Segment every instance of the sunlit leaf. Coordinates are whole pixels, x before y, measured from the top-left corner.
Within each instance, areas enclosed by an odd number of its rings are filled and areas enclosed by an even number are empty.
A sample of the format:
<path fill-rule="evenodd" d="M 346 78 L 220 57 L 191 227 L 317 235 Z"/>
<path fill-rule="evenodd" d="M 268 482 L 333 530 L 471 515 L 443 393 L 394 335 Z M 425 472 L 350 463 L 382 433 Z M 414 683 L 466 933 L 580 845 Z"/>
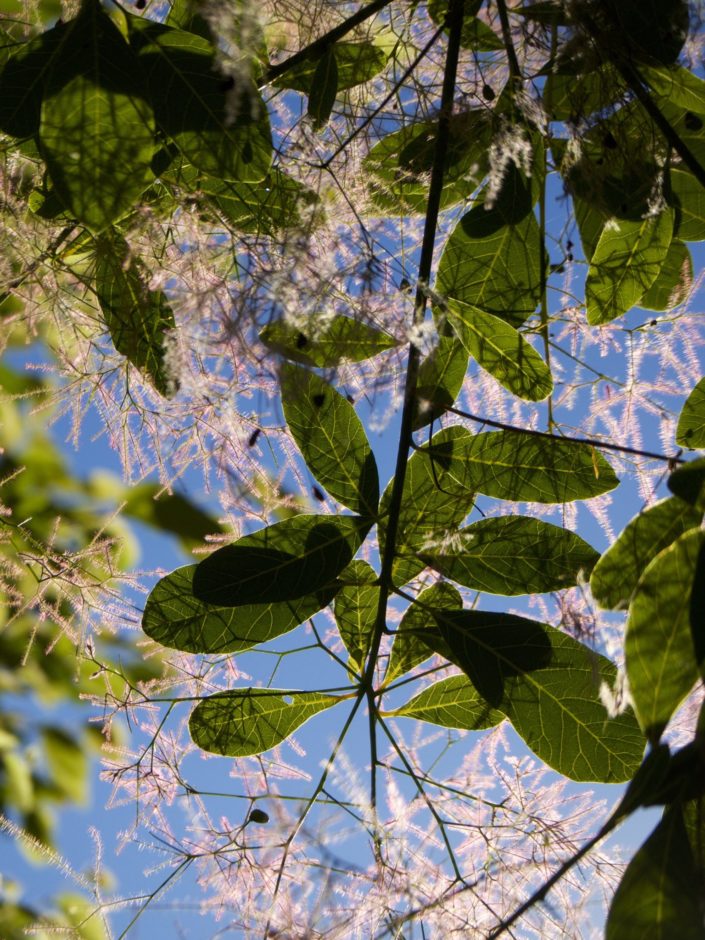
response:
<path fill-rule="evenodd" d="M 521 324 L 536 308 L 540 297 L 541 275 L 541 255 L 539 227 L 533 212 L 528 212 L 517 224 L 505 224 L 505 215 L 499 207 L 487 210 L 483 205 L 478 205 L 463 216 L 447 241 L 439 263 L 436 290 L 446 297 L 462 301 L 515 325 Z"/>
<path fill-rule="evenodd" d="M 270 324 L 261 331 L 260 338 L 265 345 L 289 359 L 307 365 L 325 368 L 336 366 L 341 360 L 362 361 L 397 345 L 397 341 L 390 335 L 374 328 L 361 321 L 340 315 L 325 318 L 323 325 L 315 318 L 299 327 L 284 321 L 278 321 Z"/>
<path fill-rule="evenodd" d="M 385 212 L 401 213 L 405 215 L 426 212 L 429 181 L 436 141 L 437 122 L 423 122 L 410 124 L 386 136 L 374 146 L 362 164 L 369 175 L 370 194 L 374 204 Z M 479 186 L 489 169 L 488 156 L 491 139 L 491 122 L 484 108 L 453 115 L 450 120 L 450 138 L 446 153 L 441 201 L 441 208 L 445 208 L 468 197 Z"/>
<path fill-rule="evenodd" d="M 164 134 L 171 138 L 189 163 L 210 176 L 240 182 L 258 182 L 265 178 L 270 169 L 272 153 L 271 135 L 266 107 L 253 83 L 246 79 L 225 78 L 217 69 L 214 46 L 195 34 L 136 17 L 130 17 L 130 41 L 138 53 L 158 126 Z"/>
<path fill-rule="evenodd" d="M 586 302 L 589 324 L 596 325 L 607 323 L 625 313 L 638 302 L 655 281 L 667 256 L 673 233 L 673 210 L 665 210 L 655 217 L 647 217 L 638 221 L 622 220 L 606 226 L 603 230 L 591 259 L 586 285 Z"/>
<path fill-rule="evenodd" d="M 152 382 L 159 393 L 166 396 L 175 392 L 175 380 L 170 377 L 165 363 L 166 337 L 176 327 L 173 313 L 163 292 L 150 290 L 147 286 L 148 276 L 138 259 L 130 256 L 129 248 L 122 238 L 107 238 L 97 241 L 96 256 L 96 294 L 115 348 Z"/>
<path fill-rule="evenodd" d="M 424 568 L 424 563 L 416 560 L 415 553 L 429 542 L 436 542 L 442 534 L 458 526 L 472 509 L 474 494 L 466 481 L 468 471 L 465 464 L 456 457 L 463 449 L 463 445 L 470 436 L 466 430 L 456 426 L 439 431 L 430 442 L 414 452 L 407 464 L 398 523 L 396 546 L 396 559 L 393 576 L 396 583 L 402 584 Z M 386 518 L 395 480 L 391 480 L 384 492 L 380 504 L 380 551 L 384 550 L 386 535 Z"/>
<path fill-rule="evenodd" d="M 655 93 L 668 99 L 672 104 L 690 111 L 701 112 L 705 109 L 705 81 L 688 69 L 678 65 L 656 67 L 640 66 L 639 73 Z"/>
<path fill-rule="evenodd" d="M 377 468 L 365 431 L 351 404 L 327 382 L 314 373 L 290 364 L 286 364 L 281 368 L 280 379 L 283 411 L 290 430 L 312 474 L 331 495 L 353 511 L 372 517 L 376 515 L 379 498 L 379 484 Z"/>
<path fill-rule="evenodd" d="M 609 464 L 601 454 L 588 445 L 575 444 L 557 437 L 550 438 L 517 431 L 486 432 L 473 435 L 464 430 L 456 445 L 448 472 L 452 480 L 462 487 L 501 499 L 547 503 L 559 503 L 596 496 L 612 489 L 618 484 L 618 480 Z"/>
<path fill-rule="evenodd" d="M 337 76 L 336 84 L 338 93 L 370 80 L 386 66 L 387 55 L 381 45 L 370 42 L 348 42 L 342 41 L 330 46 L 319 59 L 312 58 L 290 68 L 275 80 L 275 84 L 281 87 L 290 88 L 308 95 L 315 91 L 316 82 L 320 81 L 319 66 L 328 53 L 334 54 Z"/>
<path fill-rule="evenodd" d="M 189 729 L 194 743 L 204 750 L 225 756 L 244 757 L 263 753 L 286 739 L 289 735 L 313 716 L 338 703 L 342 699 L 328 694 L 254 688 L 244 688 L 218 693 L 205 699 L 196 706 L 189 719 Z"/>
<path fill-rule="evenodd" d="M 491 51 L 503 49 L 504 45 L 501 38 L 495 33 L 483 22 L 477 19 L 476 15 L 482 4 L 481 0 L 474 0 L 466 3 L 463 10 L 463 22 L 460 41 L 462 46 L 478 51 Z M 428 7 L 428 12 L 431 18 L 437 25 L 441 26 L 445 24 L 448 11 L 448 0 L 430 0 Z"/>
<path fill-rule="evenodd" d="M 495 726 L 505 718 L 504 713 L 489 706 L 466 676 L 462 675 L 448 678 L 435 683 L 412 698 L 409 702 L 390 713 L 395 717 L 406 717 L 418 719 L 448 728 L 468 730 L 481 730 Z"/>
<path fill-rule="evenodd" d="M 705 483 L 705 458 L 699 458 L 680 466 L 669 476 L 667 483 L 668 487 L 674 494 L 692 505 L 700 505 L 703 493 L 703 487 Z"/>
<path fill-rule="evenodd" d="M 615 684 L 616 669 L 611 662 L 564 633 L 545 624 L 508 614 L 469 610 L 437 613 L 439 653 L 448 655 L 460 666 L 489 704 L 504 712 L 530 748 L 551 767 L 572 779 L 617 782 L 629 779 L 641 762 L 645 741 L 631 711 L 609 719 L 599 694 L 601 683 Z"/>
<path fill-rule="evenodd" d="M 379 586 L 373 583 L 378 577 L 369 564 L 363 561 L 353 561 L 345 572 L 345 583 L 335 597 L 334 610 L 336 621 L 341 638 L 350 656 L 350 664 L 354 670 L 361 671 L 369 651 L 378 609 L 380 591 Z"/>
<path fill-rule="evenodd" d="M 644 572 L 631 601 L 625 641 L 626 666 L 631 697 L 641 726 L 650 739 L 657 740 L 677 707 L 696 682 L 698 673 L 690 625 L 690 602 L 698 552 L 705 536 L 701 529 L 686 532 L 654 558 Z"/>
<path fill-rule="evenodd" d="M 158 582 L 148 596 L 142 620 L 142 629 L 151 638 L 163 646 L 192 653 L 218 654 L 243 651 L 288 632 L 311 617 L 331 602 L 339 586 L 335 584 L 293 601 L 235 607 L 220 607 L 199 601 L 193 594 L 193 577 L 197 565 L 191 565 L 174 570 Z"/>
<path fill-rule="evenodd" d="M 437 609 L 458 609 L 462 607 L 462 598 L 457 589 L 447 582 L 439 582 L 419 594 L 416 600 L 405 612 L 395 634 L 384 679 L 386 685 L 408 672 L 431 656 L 431 649 L 423 640 L 423 632 L 437 629 L 433 611 Z"/>
<path fill-rule="evenodd" d="M 688 246 L 675 237 L 671 244 L 658 276 L 639 302 L 640 306 L 650 310 L 663 311 L 672 309 L 685 301 L 693 284 L 693 267 L 691 254 Z"/>
<path fill-rule="evenodd" d="M 227 606 L 274 603 L 299 599 L 330 585 L 352 559 L 371 526 L 370 520 L 352 516 L 318 515 L 301 514 L 266 527 L 216 551 L 199 564 L 193 578 L 193 595 L 205 603 Z"/>
<path fill-rule="evenodd" d="M 676 433 L 676 442 L 681 446 L 691 448 L 705 448 L 705 378 L 702 378 L 696 385 L 690 393 L 680 413 Z"/>
<path fill-rule="evenodd" d="M 473 589 L 500 595 L 513 595 L 556 591 L 574 585 L 580 576 L 589 574 L 599 554 L 575 533 L 532 517 L 508 515 L 496 518 L 483 519 L 461 530 L 447 548 L 439 550 L 427 549 L 420 554 L 423 560 L 448 578 Z"/>
<path fill-rule="evenodd" d="M 705 187 L 689 172 L 683 169 L 672 168 L 669 177 L 670 182 L 669 203 L 675 210 L 674 233 L 680 239 L 687 241 L 705 241 Z"/>
<path fill-rule="evenodd" d="M 53 67 L 45 82 L 39 131 L 40 147 L 57 195 L 77 219 L 94 231 L 100 231 L 126 213 L 134 204 L 152 179 L 151 162 L 154 149 L 154 114 L 147 100 L 139 60 L 98 2 L 85 4 L 78 17 L 67 25 L 64 41 L 55 53 Z"/>
<path fill-rule="evenodd" d="M 631 520 L 611 547 L 605 552 L 597 563 L 591 575 L 590 584 L 594 598 L 601 606 L 610 609 L 626 608 L 642 574 L 651 561 L 685 532 L 700 525 L 703 514 L 681 499 L 672 497 L 664 500 L 644 510 Z"/>
<path fill-rule="evenodd" d="M 605 63 L 598 68 L 587 71 L 582 71 L 567 62 L 564 67 L 547 75 L 543 91 L 544 104 L 553 120 L 576 122 L 604 109 L 615 102 L 624 94 L 625 86 L 616 68 L 610 63 Z"/>
<path fill-rule="evenodd" d="M 672 940 L 675 936 L 682 940 L 703 940 L 702 889 L 686 832 L 680 802 L 667 808 L 661 821 L 631 860 L 613 897 L 606 925 L 605 940 Z"/>
<path fill-rule="evenodd" d="M 418 430 L 441 416 L 447 409 L 453 405 L 464 381 L 468 363 L 468 355 L 463 344 L 456 337 L 441 335 L 432 352 L 421 361 L 418 371 L 416 393 L 412 423 L 413 430 Z"/>
<path fill-rule="evenodd" d="M 521 398 L 532 401 L 541 401 L 551 393 L 553 385 L 550 369 L 538 353 L 517 330 L 500 318 L 457 300 L 448 300 L 445 308 L 448 318 L 470 355 L 506 389 Z"/>

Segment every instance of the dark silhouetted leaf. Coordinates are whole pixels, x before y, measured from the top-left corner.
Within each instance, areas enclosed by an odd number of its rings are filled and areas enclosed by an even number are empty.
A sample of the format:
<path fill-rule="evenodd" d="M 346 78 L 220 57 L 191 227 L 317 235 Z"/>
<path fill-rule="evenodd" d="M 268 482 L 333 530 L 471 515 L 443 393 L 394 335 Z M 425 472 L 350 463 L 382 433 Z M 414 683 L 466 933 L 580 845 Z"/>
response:
<path fill-rule="evenodd" d="M 335 46 L 330 46 L 318 61 L 313 77 L 309 93 L 308 114 L 317 130 L 327 123 L 334 105 L 338 90 L 338 69 Z"/>
<path fill-rule="evenodd" d="M 699 458 L 678 467 L 669 477 L 667 483 L 668 487 L 674 494 L 692 505 L 699 505 L 701 500 L 705 481 L 705 458 Z"/>

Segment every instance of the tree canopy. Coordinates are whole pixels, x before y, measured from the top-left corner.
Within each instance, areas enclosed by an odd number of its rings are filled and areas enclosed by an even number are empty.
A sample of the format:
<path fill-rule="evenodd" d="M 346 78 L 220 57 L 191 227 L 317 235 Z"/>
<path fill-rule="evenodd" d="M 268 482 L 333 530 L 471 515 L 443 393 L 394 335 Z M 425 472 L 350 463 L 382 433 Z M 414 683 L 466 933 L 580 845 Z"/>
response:
<path fill-rule="evenodd" d="M 697 243 L 705 240 L 705 87 L 700 4 L 678 0 L 455 0 L 298 3 L 294 0 L 9 2 L 0 5 L 1 325 L 9 365 L 3 366 L 2 587 L 8 603 L 0 650 L 6 690 L 58 688 L 48 664 L 74 661 L 80 691 L 101 708 L 105 728 L 125 713 L 135 729 L 129 753 L 106 743 L 107 768 L 120 798 L 136 800 L 135 831 L 168 852 L 168 870 L 115 932 L 125 938 L 163 890 L 190 871 L 202 887 L 204 912 L 219 909 L 238 936 L 586 936 L 595 891 L 601 892 L 608 940 L 705 935 L 704 538 L 705 444 L 704 342 Z M 83 795 L 66 762 L 84 760 L 85 740 L 45 724 L 28 732 L 11 710 L 0 713 L 0 785 L 10 831 L 51 841 L 43 803 Z M 75 443 L 96 414 L 123 463 L 124 482 L 74 478 L 32 421 L 70 415 Z M 174 533 L 193 554 L 177 570 L 131 575 L 120 537 L 125 517 Z M 626 818 L 646 806 L 663 806 L 661 820 L 622 869 L 599 844 Z M 79 937 L 112 929 L 98 889 L 70 924 Z M 5 931 L 66 926 L 66 922 L 5 901 Z M 624 784 L 611 809 L 594 810 L 588 783 Z M 115 652 L 130 642 L 138 582 L 150 590 L 138 613 L 142 654 Z M 34 350 L 52 379 L 17 370 L 18 349 Z M 49 775 L 34 771 L 23 751 L 39 733 Z M 220 507 L 218 521 L 186 489 L 195 478 Z M 203 786 L 195 756 L 222 770 L 223 786 Z M 191 815 L 191 829 L 170 806 L 175 800 Z"/>

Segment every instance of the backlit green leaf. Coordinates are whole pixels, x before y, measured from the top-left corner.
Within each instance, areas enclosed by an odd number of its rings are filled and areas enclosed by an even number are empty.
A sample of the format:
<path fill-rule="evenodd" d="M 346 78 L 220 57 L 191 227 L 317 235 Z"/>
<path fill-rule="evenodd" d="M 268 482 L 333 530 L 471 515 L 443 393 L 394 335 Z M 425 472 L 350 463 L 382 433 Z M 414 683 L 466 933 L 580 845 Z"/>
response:
<path fill-rule="evenodd" d="M 630 521 L 615 542 L 602 556 L 592 572 L 590 584 L 594 598 L 603 607 L 610 609 L 626 608 L 641 576 L 648 565 L 661 551 L 670 545 L 685 532 L 700 525 L 702 514 L 681 499 L 672 497 L 659 502 L 640 513 Z"/>
<path fill-rule="evenodd" d="M 46 759 L 51 780 L 67 798 L 73 802 L 84 804 L 88 797 L 88 780 L 89 762 L 85 747 L 70 734 L 57 726 L 48 726 L 42 729 L 42 734 Z"/>
<path fill-rule="evenodd" d="M 501 38 L 482 21 L 477 19 L 475 15 L 482 5 L 481 0 L 472 0 L 465 4 L 463 12 L 463 23 L 460 42 L 463 47 L 479 51 L 492 51 L 504 49 L 504 45 Z M 448 10 L 448 0 L 429 0 L 428 11 L 431 18 L 438 26 L 445 25 Z"/>
<path fill-rule="evenodd" d="M 554 388 L 550 370 L 539 354 L 516 329 L 498 317 L 457 300 L 448 300 L 445 308 L 448 318 L 470 355 L 506 389 L 521 398 L 532 401 L 540 401 L 547 397 Z"/>
<path fill-rule="evenodd" d="M 138 259 L 131 257 L 127 243 L 118 238 L 104 238 L 97 243 L 96 258 L 96 294 L 115 348 L 149 379 L 160 394 L 167 396 L 175 391 L 175 382 L 168 374 L 165 362 L 166 338 L 169 331 L 175 329 L 174 316 L 163 292 L 148 290 L 147 276 Z"/>
<path fill-rule="evenodd" d="M 681 805 L 677 803 L 667 808 L 661 821 L 630 862 L 615 893 L 609 911 L 605 934 L 606 940 L 669 940 L 677 936 L 681 940 L 703 940 L 703 924 L 701 904 L 702 890 L 683 820 Z"/>
<path fill-rule="evenodd" d="M 226 78 L 217 68 L 214 48 L 208 41 L 194 34 L 143 19 L 130 17 L 131 42 L 139 55 L 158 126 L 164 134 L 171 138 L 189 163 L 210 176 L 240 182 L 258 182 L 265 178 L 270 169 L 272 152 L 271 135 L 266 107 L 253 83 L 246 79 Z"/>
<path fill-rule="evenodd" d="M 522 516 L 503 516 L 481 520 L 461 530 L 447 548 L 440 551 L 424 550 L 420 555 L 426 563 L 447 577 L 463 585 L 477 590 L 500 595 L 513 595 L 557 591 L 576 584 L 579 576 L 588 574 L 599 556 L 597 552 L 575 533 L 535 518 Z"/>
<path fill-rule="evenodd" d="M 693 267 L 691 254 L 688 246 L 675 237 L 671 244 L 658 276 L 649 289 L 640 300 L 640 306 L 650 310 L 663 311 L 672 309 L 685 301 L 693 284 Z"/>
<path fill-rule="evenodd" d="M 374 146 L 362 164 L 369 175 L 370 193 L 374 204 L 384 211 L 407 215 L 426 212 L 430 176 L 437 134 L 437 122 L 412 123 L 387 136 Z M 491 122 L 484 108 L 454 115 L 450 119 L 450 138 L 446 153 L 441 201 L 441 208 L 445 208 L 467 198 L 479 186 L 489 169 L 488 156 L 491 139 Z"/>
<path fill-rule="evenodd" d="M 336 596 L 334 606 L 335 618 L 341 637 L 350 656 L 350 666 L 357 671 L 361 671 L 370 648 L 379 602 L 379 586 L 373 583 L 378 577 L 370 565 L 363 561 L 352 561 L 345 573 L 345 582 L 349 580 L 356 583 L 345 583 Z"/>
<path fill-rule="evenodd" d="M 218 693 L 203 700 L 192 712 L 189 721 L 189 729 L 194 743 L 204 750 L 226 756 L 241 757 L 260 754 L 280 743 L 313 716 L 338 703 L 340 698 L 323 693 L 247 688 Z"/>
<path fill-rule="evenodd" d="M 705 448 L 705 377 L 698 382 L 689 395 L 682 409 L 678 422 L 676 434 L 676 442 L 681 446 L 691 448 Z"/>
<path fill-rule="evenodd" d="M 327 123 L 334 105 L 338 90 L 338 70 L 335 47 L 331 46 L 326 50 L 317 63 L 310 89 L 308 105 L 308 115 L 312 120 L 314 128 L 320 128 Z"/>
<path fill-rule="evenodd" d="M 395 634 L 384 679 L 385 686 L 408 672 L 431 656 L 431 649 L 423 640 L 423 632 L 436 629 L 436 623 L 433 614 L 433 609 L 458 609 L 462 607 L 462 598 L 457 589 L 447 582 L 439 582 L 419 594 L 416 600 L 405 612 Z"/>
<path fill-rule="evenodd" d="M 591 259 L 586 285 L 586 302 L 589 324 L 596 325 L 607 323 L 625 313 L 638 302 L 655 281 L 665 261 L 672 238 L 674 217 L 672 210 L 664 210 L 656 217 L 648 217 L 635 221 L 624 220 L 608 225 L 603 230 Z"/>
<path fill-rule="evenodd" d="M 445 727 L 467 730 L 482 730 L 495 726 L 505 718 L 504 712 L 491 708 L 480 695 L 466 676 L 461 675 L 448 678 L 435 683 L 418 694 L 403 706 L 390 713 L 395 717 L 408 717 L 422 720 Z"/>
<path fill-rule="evenodd" d="M 465 430 L 457 443 L 448 473 L 456 483 L 471 490 L 501 499 L 547 503 L 559 503 L 596 496 L 612 489 L 618 484 L 618 480 L 609 464 L 601 454 L 589 445 L 575 444 L 557 437 L 551 438 L 515 431 L 486 432 L 472 435 Z"/>
<path fill-rule="evenodd" d="M 309 59 L 289 69 L 274 82 L 277 86 L 294 89 L 308 95 L 314 92 L 320 63 L 327 53 L 334 53 L 336 64 L 338 93 L 370 80 L 386 66 L 387 56 L 382 47 L 371 42 L 343 42 L 334 43 L 319 59 Z"/>
<path fill-rule="evenodd" d="M 211 605 L 198 600 L 193 593 L 193 576 L 197 565 L 190 565 L 175 570 L 158 582 L 148 596 L 142 620 L 142 629 L 151 638 L 163 646 L 191 653 L 218 654 L 243 651 L 288 632 L 311 617 L 331 602 L 339 585 L 327 587 L 293 601 L 256 605 L 245 605 L 234 608 Z"/>
<path fill-rule="evenodd" d="M 692 505 L 700 505 L 703 494 L 703 487 L 705 483 L 705 458 L 699 458 L 680 466 L 669 476 L 667 483 L 668 487 L 674 494 Z"/>
<path fill-rule="evenodd" d="M 674 233 L 680 239 L 687 241 L 705 241 L 705 189 L 691 173 L 682 169 L 672 168 L 670 172 L 670 181 L 669 204 L 675 208 Z"/>
<path fill-rule="evenodd" d="M 379 498 L 379 483 L 376 463 L 363 427 L 352 405 L 327 382 L 314 373 L 290 364 L 284 364 L 280 376 L 283 411 L 290 430 L 312 474 L 331 495 L 353 511 L 372 517 L 376 515 Z"/>
<path fill-rule="evenodd" d="M 370 520 L 352 516 L 318 515 L 301 514 L 262 529 L 216 551 L 199 564 L 193 578 L 193 595 L 205 603 L 227 606 L 274 603 L 299 599 L 330 585 L 351 560 L 371 527 Z"/>
<path fill-rule="evenodd" d="M 598 68 L 588 71 L 578 71 L 573 64 L 567 63 L 563 68 L 549 73 L 546 78 L 543 93 L 544 104 L 553 120 L 576 122 L 604 109 L 624 95 L 625 87 L 615 67 L 610 63 L 605 63 Z"/>
<path fill-rule="evenodd" d="M 77 219 L 94 231 L 99 232 L 130 210 L 152 179 L 151 162 L 154 149 L 154 115 L 146 97 L 139 61 L 108 16 L 97 3 L 87 3 L 76 19 L 67 25 L 65 40 L 55 54 L 52 69 L 44 87 L 39 132 L 40 147 L 57 195 Z"/>
<path fill-rule="evenodd" d="M 407 462 L 398 526 L 394 572 L 395 583 L 402 584 L 424 568 L 424 564 L 416 559 L 416 552 L 430 542 L 434 543 L 446 532 L 457 527 L 471 510 L 475 496 L 466 481 L 467 471 L 466 464 L 456 459 L 470 433 L 457 426 L 441 430 L 433 437 L 430 443 L 416 450 Z M 380 504 L 380 545 L 383 552 L 386 536 L 385 515 L 388 511 L 394 482 L 392 479 L 384 491 Z"/>
<path fill-rule="evenodd" d="M 260 334 L 260 338 L 265 345 L 289 359 L 306 365 L 328 368 L 338 365 L 341 360 L 362 361 L 397 345 L 397 341 L 392 337 L 358 320 L 340 315 L 324 318 L 323 324 L 315 317 L 300 326 L 295 326 L 284 321 L 275 322 L 265 327 Z"/>
<path fill-rule="evenodd" d="M 508 614 L 465 610 L 437 613 L 439 653 L 450 652 L 452 660 L 459 665 L 490 704 L 504 713 L 530 748 L 551 767 L 572 779 L 617 782 L 629 779 L 641 763 L 644 741 L 633 713 L 627 712 L 609 719 L 599 694 L 601 683 L 614 684 L 617 671 L 612 663 L 569 636 L 545 624 Z"/>
<path fill-rule="evenodd" d="M 437 344 L 430 354 L 423 359 L 419 366 L 412 424 L 413 430 L 418 430 L 441 416 L 447 408 L 452 406 L 462 386 L 468 366 L 468 355 L 463 344 L 453 336 L 439 335 Z"/>
<path fill-rule="evenodd" d="M 669 100 L 672 104 L 690 111 L 701 112 L 705 109 L 705 81 L 694 74 L 691 70 L 678 65 L 657 67 L 640 66 L 639 73 L 655 93 Z"/>
<path fill-rule="evenodd" d="M 690 602 L 697 557 L 705 534 L 701 529 L 695 529 L 687 532 L 653 559 L 645 571 L 632 598 L 627 625 L 625 644 L 626 666 L 630 692 L 641 727 L 652 741 L 659 738 L 674 711 L 696 682 L 698 673 L 690 626 Z"/>
<path fill-rule="evenodd" d="M 505 224 L 505 213 L 498 207 L 489 210 L 479 204 L 463 216 L 447 241 L 439 263 L 436 290 L 446 297 L 462 301 L 515 325 L 521 324 L 536 308 L 540 297 L 541 277 L 541 255 L 539 226 L 531 210 L 517 224 Z"/>

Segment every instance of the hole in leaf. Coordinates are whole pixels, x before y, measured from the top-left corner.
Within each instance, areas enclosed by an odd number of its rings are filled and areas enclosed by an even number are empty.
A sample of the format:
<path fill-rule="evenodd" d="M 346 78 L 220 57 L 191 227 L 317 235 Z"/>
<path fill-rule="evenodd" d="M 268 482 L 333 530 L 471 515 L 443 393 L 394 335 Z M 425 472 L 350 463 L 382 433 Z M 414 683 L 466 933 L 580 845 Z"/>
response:
<path fill-rule="evenodd" d="M 296 346 L 298 349 L 302 349 L 306 347 L 309 342 L 307 338 L 303 333 L 299 332 L 296 338 Z"/>

